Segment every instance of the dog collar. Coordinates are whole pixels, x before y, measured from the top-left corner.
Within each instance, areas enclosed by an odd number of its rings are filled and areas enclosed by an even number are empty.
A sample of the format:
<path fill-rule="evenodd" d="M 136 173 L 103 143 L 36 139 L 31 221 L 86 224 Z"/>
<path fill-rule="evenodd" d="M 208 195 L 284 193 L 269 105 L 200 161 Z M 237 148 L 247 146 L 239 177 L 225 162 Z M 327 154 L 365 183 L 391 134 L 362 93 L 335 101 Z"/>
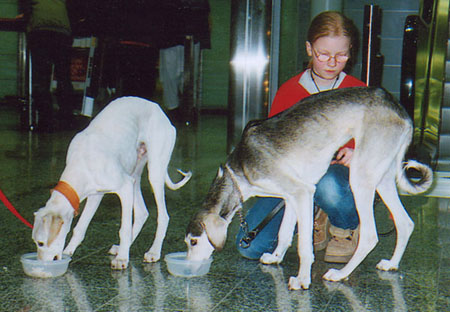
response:
<path fill-rule="evenodd" d="M 74 210 L 74 216 L 77 216 L 79 213 L 79 198 L 76 192 L 68 183 L 63 181 L 59 181 L 58 184 L 51 190 L 53 191 L 55 190 L 62 194 L 70 203 Z"/>

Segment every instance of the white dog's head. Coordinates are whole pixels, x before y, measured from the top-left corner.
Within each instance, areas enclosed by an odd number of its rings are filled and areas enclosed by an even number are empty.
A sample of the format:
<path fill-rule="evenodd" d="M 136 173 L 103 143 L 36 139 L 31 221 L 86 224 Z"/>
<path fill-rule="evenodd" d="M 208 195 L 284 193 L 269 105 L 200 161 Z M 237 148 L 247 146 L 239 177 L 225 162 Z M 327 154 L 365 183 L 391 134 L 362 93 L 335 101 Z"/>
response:
<path fill-rule="evenodd" d="M 38 259 L 46 261 L 49 261 L 62 259 L 62 254 L 65 243 L 66 237 L 70 229 L 74 214 L 73 209 L 70 204 L 62 195 L 57 192 L 53 192 L 45 207 L 39 209 L 35 214 L 35 219 L 32 234 L 32 238 L 37 246 Z"/>

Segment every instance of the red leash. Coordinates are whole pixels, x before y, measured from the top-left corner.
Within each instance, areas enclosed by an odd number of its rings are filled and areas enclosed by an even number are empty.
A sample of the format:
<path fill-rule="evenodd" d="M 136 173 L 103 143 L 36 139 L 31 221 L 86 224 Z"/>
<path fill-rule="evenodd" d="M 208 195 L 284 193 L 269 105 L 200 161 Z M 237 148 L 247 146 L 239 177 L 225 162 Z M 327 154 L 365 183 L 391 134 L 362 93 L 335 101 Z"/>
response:
<path fill-rule="evenodd" d="M 20 214 L 13 206 L 6 197 L 2 191 L 1 189 L 0 192 L 0 199 L 11 212 L 20 220 L 26 225 L 31 228 L 33 228 L 33 226 L 24 218 L 20 215 Z"/>

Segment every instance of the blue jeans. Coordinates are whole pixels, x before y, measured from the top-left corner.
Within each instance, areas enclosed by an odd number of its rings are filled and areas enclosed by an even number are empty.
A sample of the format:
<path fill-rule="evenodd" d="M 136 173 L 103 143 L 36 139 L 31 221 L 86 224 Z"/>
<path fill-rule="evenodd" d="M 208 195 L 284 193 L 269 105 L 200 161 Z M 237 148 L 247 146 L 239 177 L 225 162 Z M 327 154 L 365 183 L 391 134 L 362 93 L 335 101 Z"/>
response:
<path fill-rule="evenodd" d="M 327 213 L 331 224 L 339 228 L 346 229 L 355 229 L 359 223 L 359 218 L 356 209 L 352 192 L 349 183 L 349 169 L 342 165 L 335 164 L 330 166 L 326 173 L 317 184 L 314 199 L 315 204 Z M 241 239 L 245 234 L 241 227 L 238 233 L 236 243 L 238 250 L 244 257 L 251 259 L 259 259 L 263 253 L 271 253 L 276 248 L 278 239 L 278 233 L 284 212 L 284 206 L 258 234 L 251 243 L 248 248 L 243 248 L 240 244 Z M 276 206 L 283 199 L 275 198 L 260 198 L 249 211 L 245 219 L 248 225 L 248 229 L 251 230 L 259 224 Z"/>

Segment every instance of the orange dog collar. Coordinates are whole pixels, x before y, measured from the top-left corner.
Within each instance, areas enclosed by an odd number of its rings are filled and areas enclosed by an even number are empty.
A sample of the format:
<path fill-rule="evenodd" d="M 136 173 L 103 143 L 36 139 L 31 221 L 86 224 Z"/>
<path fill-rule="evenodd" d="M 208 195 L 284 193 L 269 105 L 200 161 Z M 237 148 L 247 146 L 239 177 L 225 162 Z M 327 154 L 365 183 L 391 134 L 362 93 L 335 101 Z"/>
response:
<path fill-rule="evenodd" d="M 62 194 L 70 203 L 74 210 L 74 214 L 76 217 L 79 213 L 79 203 L 80 201 L 78 196 L 75 190 L 67 183 L 63 181 L 59 181 L 57 185 L 51 191 L 55 190 Z"/>

